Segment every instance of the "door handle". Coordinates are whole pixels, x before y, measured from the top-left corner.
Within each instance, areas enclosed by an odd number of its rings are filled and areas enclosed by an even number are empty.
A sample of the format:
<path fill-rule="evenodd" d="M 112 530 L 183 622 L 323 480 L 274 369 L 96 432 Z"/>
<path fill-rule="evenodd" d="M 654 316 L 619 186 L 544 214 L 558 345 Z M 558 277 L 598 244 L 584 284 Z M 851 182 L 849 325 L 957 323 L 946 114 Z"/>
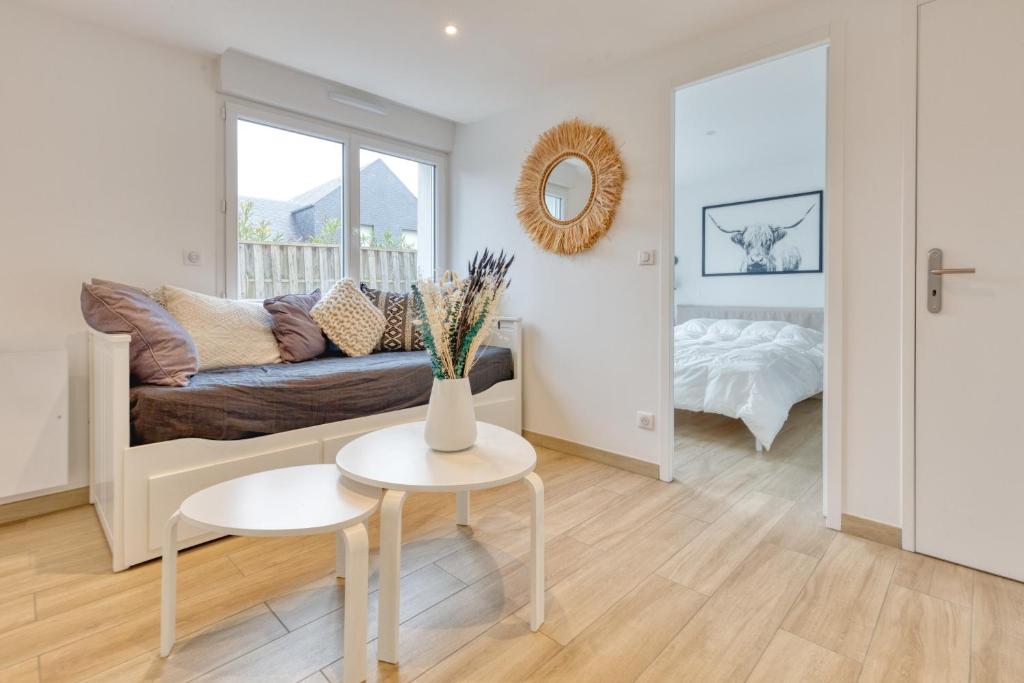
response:
<path fill-rule="evenodd" d="M 974 274 L 977 270 L 973 267 L 963 268 L 942 268 L 943 253 L 941 249 L 932 249 L 928 251 L 927 306 L 928 311 L 934 314 L 942 311 L 942 276 L 957 274 Z"/>
<path fill-rule="evenodd" d="M 967 274 L 971 274 L 976 273 L 976 269 L 972 267 L 966 268 L 939 268 L 930 270 L 929 273 L 932 275 Z"/>

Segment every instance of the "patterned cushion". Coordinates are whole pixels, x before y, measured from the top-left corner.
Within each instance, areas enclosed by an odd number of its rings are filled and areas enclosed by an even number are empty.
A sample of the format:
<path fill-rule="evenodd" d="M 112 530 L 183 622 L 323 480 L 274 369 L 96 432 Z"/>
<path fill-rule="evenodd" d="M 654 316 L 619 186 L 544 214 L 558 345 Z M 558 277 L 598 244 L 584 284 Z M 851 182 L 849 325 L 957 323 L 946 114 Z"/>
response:
<path fill-rule="evenodd" d="M 383 314 L 386 322 L 384 331 L 376 350 L 381 351 L 401 351 L 424 350 L 421 327 L 415 323 L 415 311 L 413 293 L 406 294 L 377 290 L 361 282 L 360 289 Z"/>
<path fill-rule="evenodd" d="M 352 279 L 344 279 L 336 284 L 327 296 L 321 299 L 312 309 L 310 315 L 319 325 L 330 340 L 349 356 L 365 356 L 372 352 L 379 342 L 385 327 L 384 315 L 360 291 Z"/>
<path fill-rule="evenodd" d="M 272 317 L 259 302 L 223 299 L 165 285 L 164 292 L 167 309 L 190 334 L 198 351 L 200 371 L 223 367 L 282 363 L 277 341 L 272 331 Z"/>

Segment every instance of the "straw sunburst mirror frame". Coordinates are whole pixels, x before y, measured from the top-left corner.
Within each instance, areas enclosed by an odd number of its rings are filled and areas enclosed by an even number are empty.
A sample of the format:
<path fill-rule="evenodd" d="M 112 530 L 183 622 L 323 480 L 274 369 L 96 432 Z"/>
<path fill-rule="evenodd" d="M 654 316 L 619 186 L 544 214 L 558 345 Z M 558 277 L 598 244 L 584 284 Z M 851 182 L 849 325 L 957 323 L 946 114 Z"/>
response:
<path fill-rule="evenodd" d="M 539 246 L 548 251 L 561 254 L 575 254 L 591 248 L 610 227 L 621 199 L 625 176 L 624 166 L 612 138 L 606 129 L 586 123 L 579 119 L 572 119 L 559 124 L 544 132 L 523 164 L 516 190 L 517 215 L 526 232 Z M 546 206 L 545 189 L 549 176 L 559 163 L 569 157 L 578 157 L 589 168 L 592 180 L 590 197 L 582 211 L 570 220 L 560 220 L 551 215 Z"/>

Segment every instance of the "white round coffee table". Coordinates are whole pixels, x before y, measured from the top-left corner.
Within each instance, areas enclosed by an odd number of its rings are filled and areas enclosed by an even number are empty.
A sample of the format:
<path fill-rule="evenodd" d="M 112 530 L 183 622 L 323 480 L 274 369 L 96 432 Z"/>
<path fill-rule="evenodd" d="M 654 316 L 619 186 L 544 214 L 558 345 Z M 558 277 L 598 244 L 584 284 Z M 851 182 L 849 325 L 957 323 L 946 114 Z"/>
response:
<path fill-rule="evenodd" d="M 336 575 L 345 577 L 344 642 L 344 675 L 346 681 L 365 681 L 368 586 L 368 540 L 365 521 L 378 510 L 380 491 L 376 488 L 345 481 L 334 464 L 317 464 L 282 468 L 247 475 L 216 484 L 189 496 L 166 523 L 163 550 L 161 625 L 161 656 L 169 656 L 175 640 L 177 528 L 180 521 L 214 532 L 243 536 L 287 536 L 337 532 Z"/>
<path fill-rule="evenodd" d="M 456 523 L 463 525 L 469 524 L 469 491 L 496 487 L 522 479 L 528 484 L 532 497 L 531 556 L 531 629 L 535 631 L 542 625 L 544 616 L 544 573 L 543 482 L 533 470 L 536 464 L 536 452 L 529 442 L 515 432 L 487 423 L 477 422 L 478 437 L 473 447 L 460 452 L 440 452 L 431 450 L 424 441 L 424 421 L 385 428 L 362 436 L 345 445 L 337 454 L 337 464 L 344 476 L 366 485 L 386 489 L 381 506 L 380 542 L 381 552 L 380 577 L 378 659 L 391 663 L 398 663 L 397 649 L 399 625 L 399 576 L 402 508 L 407 492 L 449 492 L 457 494 Z"/>

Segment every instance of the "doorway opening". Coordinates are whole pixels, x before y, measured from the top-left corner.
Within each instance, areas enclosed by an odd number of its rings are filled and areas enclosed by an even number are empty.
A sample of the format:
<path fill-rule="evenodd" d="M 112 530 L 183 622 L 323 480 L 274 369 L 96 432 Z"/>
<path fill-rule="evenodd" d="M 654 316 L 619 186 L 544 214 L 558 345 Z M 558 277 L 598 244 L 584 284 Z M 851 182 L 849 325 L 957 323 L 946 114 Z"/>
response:
<path fill-rule="evenodd" d="M 828 45 L 818 45 L 684 86 L 674 92 L 674 251 L 671 391 L 674 423 L 671 474 L 675 479 L 720 499 L 719 509 L 753 491 L 789 498 L 821 512 L 824 428 L 826 256 Z"/>

